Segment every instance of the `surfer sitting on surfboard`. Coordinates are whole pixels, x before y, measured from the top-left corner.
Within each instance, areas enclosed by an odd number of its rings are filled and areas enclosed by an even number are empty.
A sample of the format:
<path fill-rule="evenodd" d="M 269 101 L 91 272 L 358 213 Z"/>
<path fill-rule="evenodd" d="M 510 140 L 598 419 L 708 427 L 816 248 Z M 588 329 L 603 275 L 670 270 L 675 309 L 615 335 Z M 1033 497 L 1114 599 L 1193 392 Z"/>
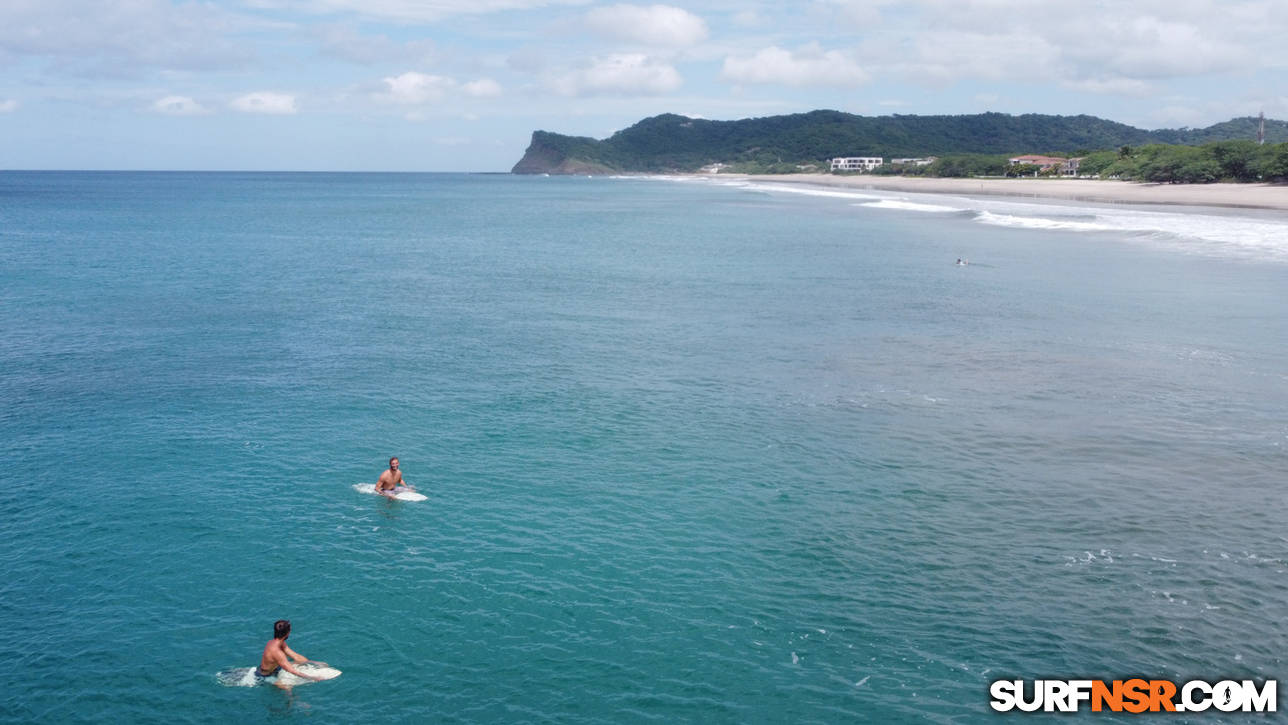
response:
<path fill-rule="evenodd" d="M 400 490 L 415 491 L 414 487 L 404 482 L 399 467 L 399 461 L 397 457 L 389 459 L 389 469 L 381 474 L 375 486 L 375 492 L 388 498 L 393 499 Z"/>
<path fill-rule="evenodd" d="M 305 674 L 290 663 L 291 658 L 300 664 L 311 662 L 325 667 L 326 663 L 311 660 L 295 652 L 285 643 L 290 634 L 291 626 L 289 620 L 277 620 L 274 625 L 274 637 L 265 645 L 260 663 L 254 673 L 257 680 L 270 681 L 281 687 L 285 687 L 275 679 L 283 669 L 301 678 L 317 681 L 323 678 Z"/>

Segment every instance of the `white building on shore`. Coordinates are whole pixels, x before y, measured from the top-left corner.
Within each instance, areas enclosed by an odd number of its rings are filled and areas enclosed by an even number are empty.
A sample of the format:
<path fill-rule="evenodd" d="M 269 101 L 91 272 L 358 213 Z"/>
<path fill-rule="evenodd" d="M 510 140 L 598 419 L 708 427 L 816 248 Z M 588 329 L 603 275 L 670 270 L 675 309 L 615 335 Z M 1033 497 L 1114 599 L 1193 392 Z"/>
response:
<path fill-rule="evenodd" d="M 831 171 L 841 171 L 860 172 L 869 171 L 883 164 L 883 157 L 837 157 L 831 159 Z"/>

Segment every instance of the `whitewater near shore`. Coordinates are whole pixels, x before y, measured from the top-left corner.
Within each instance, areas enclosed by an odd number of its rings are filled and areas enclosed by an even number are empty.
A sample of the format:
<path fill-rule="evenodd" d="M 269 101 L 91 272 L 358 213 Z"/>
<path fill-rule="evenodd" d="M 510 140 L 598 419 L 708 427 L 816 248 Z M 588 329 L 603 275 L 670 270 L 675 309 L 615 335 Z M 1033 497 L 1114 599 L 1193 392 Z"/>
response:
<path fill-rule="evenodd" d="M 833 198 L 862 208 L 904 214 L 959 215 L 971 222 L 996 227 L 1094 234 L 1109 233 L 1142 243 L 1169 246 L 1186 253 L 1288 262 L 1288 215 L 1283 214 L 1288 188 L 1263 185 L 1158 186 L 1106 181 L 1073 180 L 931 179 L 893 177 L 806 175 L 719 175 L 657 176 L 657 180 L 739 187 L 769 194 Z"/>
<path fill-rule="evenodd" d="M 971 196 L 988 195 L 1061 199 L 1103 203 L 1158 204 L 1228 207 L 1259 208 L 1288 211 L 1288 185 L 1219 183 L 1211 184 L 1158 184 L 1086 179 L 967 179 L 875 176 L 840 176 L 829 174 L 756 175 L 751 176 L 720 174 L 719 179 L 742 179 L 750 181 L 909 192 L 954 194 Z"/>

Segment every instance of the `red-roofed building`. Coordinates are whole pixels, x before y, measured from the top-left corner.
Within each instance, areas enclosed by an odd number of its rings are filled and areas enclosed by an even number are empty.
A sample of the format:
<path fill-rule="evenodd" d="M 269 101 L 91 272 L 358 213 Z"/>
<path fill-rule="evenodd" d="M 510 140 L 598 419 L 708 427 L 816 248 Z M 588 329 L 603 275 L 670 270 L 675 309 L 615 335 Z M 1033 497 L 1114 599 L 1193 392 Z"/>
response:
<path fill-rule="evenodd" d="M 1058 166 L 1062 166 L 1066 163 L 1067 159 L 1060 157 L 1054 157 L 1038 155 L 1024 155 L 1008 159 L 1009 163 L 1013 165 L 1020 164 L 1026 164 L 1038 166 L 1040 170 L 1045 171 Z"/>

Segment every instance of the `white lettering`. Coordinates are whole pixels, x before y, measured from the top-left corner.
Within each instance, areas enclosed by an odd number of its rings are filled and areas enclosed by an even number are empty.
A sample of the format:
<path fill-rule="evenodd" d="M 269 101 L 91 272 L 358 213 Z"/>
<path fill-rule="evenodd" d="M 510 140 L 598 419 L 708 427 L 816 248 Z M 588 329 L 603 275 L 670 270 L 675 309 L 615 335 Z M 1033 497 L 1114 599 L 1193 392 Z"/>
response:
<path fill-rule="evenodd" d="M 1229 680 L 1220 681 L 1213 689 L 1212 696 L 1214 707 L 1223 712 L 1231 712 L 1242 708 L 1242 691 L 1239 683 Z"/>
<path fill-rule="evenodd" d="M 1031 702 L 1025 700 L 1024 695 L 1024 690 L 1022 681 L 1018 680 L 1016 682 L 1019 688 L 1016 694 L 1016 705 L 1022 712 L 1032 712 L 1036 711 L 1042 707 L 1043 699 L 1043 689 L 1045 681 L 1041 680 L 1034 681 L 1033 692 L 1033 698 Z"/>
<path fill-rule="evenodd" d="M 1244 710 L 1259 712 L 1275 712 L 1277 707 L 1277 680 L 1266 680 L 1258 693 L 1255 682 L 1251 680 L 1244 680 L 1243 684 L 1246 700 Z"/>
<path fill-rule="evenodd" d="M 1007 712 L 1014 708 L 1015 704 L 1013 693 L 1015 689 L 1022 689 L 1022 684 L 1020 680 L 1011 681 L 1003 680 L 997 680 L 990 685 L 990 694 L 993 698 L 989 705 L 997 712 Z"/>
<path fill-rule="evenodd" d="M 1211 705 L 1211 687 L 1204 681 L 1188 681 L 1181 690 L 1181 702 L 1178 706 L 1178 711 L 1188 711 L 1201 712 L 1207 710 Z M 1195 695 L 1196 690 L 1199 694 Z"/>
<path fill-rule="evenodd" d="M 1058 711 L 1063 712 L 1070 712 L 1074 710 L 1072 699 L 1072 688 L 1064 681 L 1050 680 L 1045 682 L 1045 689 L 1044 693 L 1045 705 L 1044 710 L 1048 712 Z"/>
<path fill-rule="evenodd" d="M 1024 712 L 1078 712 L 1083 704 L 1091 702 L 1094 688 L 1107 685 L 1104 680 L 1031 680 L 995 680 L 990 684 L 991 708 L 998 712 L 1008 712 L 1017 709 Z M 1200 680 L 1192 680 L 1180 685 L 1179 698 L 1173 693 L 1169 703 L 1178 712 L 1202 712 L 1214 708 L 1222 712 L 1276 712 L 1278 707 L 1277 680 L 1265 680 L 1260 685 L 1254 680 L 1223 680 L 1214 684 Z M 1130 712 L 1138 706 L 1166 710 L 1169 702 L 1162 697 L 1169 691 L 1175 693 L 1175 684 L 1160 680 L 1149 681 L 1149 691 L 1136 686 L 1123 699 L 1123 710 Z M 1110 709 L 1119 709 L 1111 703 Z M 1107 702 L 1116 703 L 1116 698 Z"/>
<path fill-rule="evenodd" d="M 1073 680 L 1069 682 L 1073 689 L 1073 701 L 1072 710 L 1077 710 L 1081 702 L 1089 701 L 1091 696 L 1092 680 Z"/>

